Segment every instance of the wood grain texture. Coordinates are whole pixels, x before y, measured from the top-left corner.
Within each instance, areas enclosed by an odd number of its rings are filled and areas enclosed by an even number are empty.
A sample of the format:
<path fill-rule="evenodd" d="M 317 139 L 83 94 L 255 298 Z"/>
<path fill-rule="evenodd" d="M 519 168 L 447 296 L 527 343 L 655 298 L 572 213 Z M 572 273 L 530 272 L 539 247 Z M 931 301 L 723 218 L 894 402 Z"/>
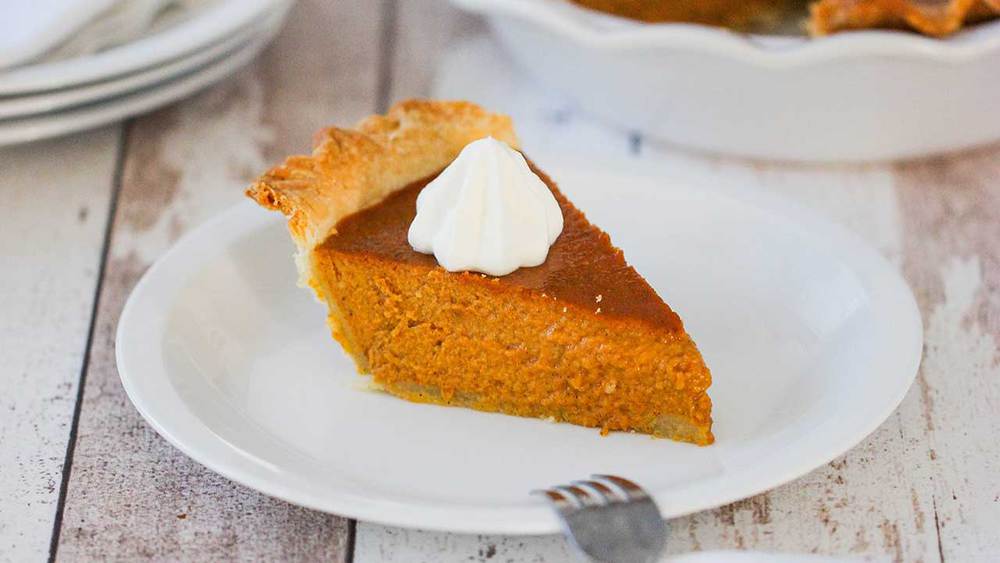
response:
<path fill-rule="evenodd" d="M 120 127 L 114 126 L 87 134 L 0 150 L 0 168 L 3 172 L 0 213 L 0 415 L 0 561 L 44 560 L 48 553 L 80 373 L 89 330 L 120 137 Z"/>
<path fill-rule="evenodd" d="M 388 77 L 385 81 L 385 95 L 389 104 L 406 98 L 427 96 L 431 90 L 434 72 L 441 54 L 460 45 L 463 39 L 486 33 L 485 25 L 480 19 L 456 9 L 450 2 L 439 0 L 391 0 L 395 5 L 391 20 L 387 22 L 386 36 L 388 67 Z"/>
<path fill-rule="evenodd" d="M 932 512 L 928 513 L 940 538 L 940 557 L 950 561 L 1000 561 L 1000 445 L 996 439 L 1000 432 L 1000 145 L 977 151 L 898 165 L 895 169 L 904 223 L 905 249 L 904 269 L 925 316 L 925 355 L 915 388 L 922 400 L 921 420 L 905 430 L 922 438 L 931 476 L 925 494 L 931 498 Z"/>
<path fill-rule="evenodd" d="M 302 509 L 243 488 L 211 472 L 174 449 L 145 424 L 123 393 L 115 366 L 114 336 L 117 319 L 129 292 L 146 268 L 182 234 L 242 198 L 242 191 L 249 180 L 275 160 L 291 152 L 307 150 L 318 121 L 351 122 L 374 110 L 378 56 L 375 42 L 381 18 L 379 10 L 357 10 L 352 2 L 300 1 L 278 40 L 255 64 L 209 90 L 172 107 L 135 120 L 128 134 L 125 166 L 87 372 L 79 428 L 58 551 L 60 560 L 130 560 L 140 558 L 167 560 L 343 560 L 347 555 L 348 521 L 337 517 Z"/>
<path fill-rule="evenodd" d="M 456 563 L 463 562 L 486 563 L 537 563 L 580 562 L 562 536 L 534 536 L 530 537 L 460 534 L 422 531 L 358 522 L 354 561 L 358 563 L 381 562 L 433 563 Z"/>

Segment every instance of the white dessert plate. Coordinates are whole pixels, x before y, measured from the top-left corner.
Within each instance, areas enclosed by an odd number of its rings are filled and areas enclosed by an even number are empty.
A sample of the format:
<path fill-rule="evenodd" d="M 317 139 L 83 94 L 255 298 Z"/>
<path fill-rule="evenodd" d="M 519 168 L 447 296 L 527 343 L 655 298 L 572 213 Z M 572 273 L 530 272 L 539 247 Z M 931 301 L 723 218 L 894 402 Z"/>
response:
<path fill-rule="evenodd" d="M 15 95 L 63 88 L 106 79 L 165 63 L 173 59 L 194 53 L 228 37 L 272 11 L 282 9 L 282 0 L 214 0 L 175 17 L 176 21 L 143 38 L 87 56 L 23 66 L 0 73 L 0 96 Z"/>
<path fill-rule="evenodd" d="M 182 98 L 225 78 L 250 62 L 269 42 L 280 27 L 279 21 L 275 26 L 265 31 L 236 49 L 193 71 L 155 85 L 119 96 L 57 112 L 0 121 L 0 146 L 27 142 L 77 132 L 142 113 Z"/>
<path fill-rule="evenodd" d="M 179 76 L 197 69 L 236 50 L 261 34 L 268 22 L 262 21 L 248 26 L 234 34 L 206 48 L 163 64 L 108 80 L 90 83 L 70 88 L 42 92 L 18 96 L 0 97 L 0 120 L 25 117 L 59 110 L 94 102 L 135 91 Z"/>
<path fill-rule="evenodd" d="M 622 432 L 603 437 L 594 429 L 461 409 L 411 403 L 365 389 L 350 360 L 329 337 L 323 308 L 297 283 L 283 220 L 247 202 L 196 229 L 156 263 L 136 286 L 121 315 L 115 348 L 123 386 L 140 413 L 163 437 L 192 458 L 236 482 L 299 505 L 388 525 L 482 533 L 536 534 L 557 532 L 559 525 L 549 507 L 529 490 L 601 473 L 626 475 L 652 491 L 665 518 L 719 506 L 788 482 L 835 458 L 862 440 L 892 413 L 913 381 L 922 351 L 921 321 L 912 294 L 895 270 L 856 236 L 806 210 L 765 194 L 730 192 L 678 184 L 610 162 L 542 161 L 567 194 L 625 250 L 626 256 L 683 318 L 712 370 L 716 444 L 705 448 Z"/>

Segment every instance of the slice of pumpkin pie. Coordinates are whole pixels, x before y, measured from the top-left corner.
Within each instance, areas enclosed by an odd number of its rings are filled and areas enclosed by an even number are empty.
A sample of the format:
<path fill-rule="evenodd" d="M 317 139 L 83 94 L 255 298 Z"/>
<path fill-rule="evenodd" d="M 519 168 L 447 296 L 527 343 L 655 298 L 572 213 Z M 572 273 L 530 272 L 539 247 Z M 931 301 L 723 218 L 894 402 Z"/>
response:
<path fill-rule="evenodd" d="M 319 133 L 311 156 L 293 156 L 260 177 L 246 192 L 261 205 L 288 215 L 290 232 L 299 249 L 297 260 L 301 278 L 328 307 L 328 319 L 333 335 L 378 388 L 408 400 L 555 420 L 611 431 L 633 431 L 704 445 L 713 443 L 709 371 L 679 318 L 613 246 L 608 235 L 589 222 L 544 173 L 521 156 L 510 119 L 465 102 L 407 101 L 394 106 L 386 115 L 368 117 L 354 129 L 327 128 Z"/>

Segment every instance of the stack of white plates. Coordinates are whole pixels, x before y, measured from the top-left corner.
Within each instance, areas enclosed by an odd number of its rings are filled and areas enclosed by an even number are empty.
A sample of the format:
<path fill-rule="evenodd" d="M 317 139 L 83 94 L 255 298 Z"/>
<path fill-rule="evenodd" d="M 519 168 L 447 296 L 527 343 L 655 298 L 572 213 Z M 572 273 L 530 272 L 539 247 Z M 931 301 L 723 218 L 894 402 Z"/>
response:
<path fill-rule="evenodd" d="M 93 54 L 74 58 L 28 65 L 0 71 L 0 145 L 19 143 L 75 132 L 142 113 L 188 95 L 229 75 L 253 59 L 278 32 L 293 0 L 216 0 L 200 3 L 180 14 L 173 14 L 168 22 L 156 26 L 147 34 L 131 42 Z"/>

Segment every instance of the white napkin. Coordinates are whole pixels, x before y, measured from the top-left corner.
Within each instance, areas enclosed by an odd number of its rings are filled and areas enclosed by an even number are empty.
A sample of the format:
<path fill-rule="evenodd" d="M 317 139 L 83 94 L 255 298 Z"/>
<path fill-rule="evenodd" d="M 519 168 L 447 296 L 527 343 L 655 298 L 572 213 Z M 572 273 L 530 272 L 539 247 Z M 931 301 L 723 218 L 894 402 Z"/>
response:
<path fill-rule="evenodd" d="M 158 14 L 178 0 L 3 0 L 4 8 L 0 21 L 0 70 L 44 59 L 68 58 L 90 53 L 129 41 L 139 36 L 149 28 Z"/>

